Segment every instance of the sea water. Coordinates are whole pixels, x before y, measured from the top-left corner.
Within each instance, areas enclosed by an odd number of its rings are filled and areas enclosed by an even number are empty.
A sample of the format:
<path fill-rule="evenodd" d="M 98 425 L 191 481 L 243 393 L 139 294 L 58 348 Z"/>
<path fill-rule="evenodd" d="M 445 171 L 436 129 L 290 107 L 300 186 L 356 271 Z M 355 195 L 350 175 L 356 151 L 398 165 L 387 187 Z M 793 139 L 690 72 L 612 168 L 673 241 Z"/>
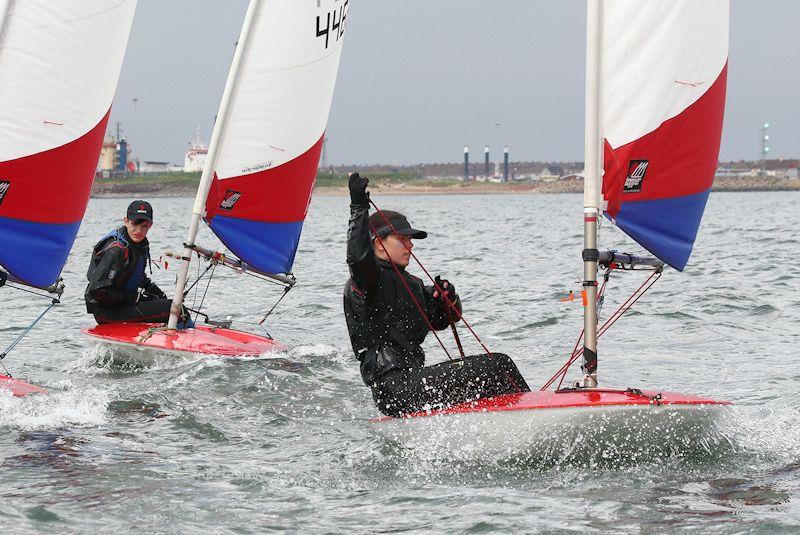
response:
<path fill-rule="evenodd" d="M 800 418 L 797 349 L 800 344 L 800 278 L 797 268 L 800 193 L 712 194 L 691 261 L 683 274 L 671 270 L 600 342 L 600 384 L 679 391 L 728 399 L 737 405 L 715 440 L 674 454 L 638 455 L 609 448 L 600 458 L 485 455 L 468 440 L 442 451 L 418 450 L 383 439 L 368 421 L 378 415 L 351 352 L 342 313 L 348 200 L 318 195 L 312 203 L 294 267 L 299 282 L 265 324 L 269 332 L 289 349 L 258 359 L 159 356 L 144 363 L 129 362 L 82 336 L 80 329 L 93 324 L 83 305 L 86 268 L 93 243 L 121 220 L 130 199 L 92 200 L 64 273 L 67 288 L 62 301 L 3 362 L 14 375 L 46 387 L 51 395 L 16 399 L 0 395 L 0 527 L 13 533 L 138 531 L 166 533 L 218 532 L 249 533 L 283 530 L 318 533 L 399 531 L 460 533 L 593 531 L 662 532 L 690 529 L 721 533 L 800 531 Z M 531 386 L 538 387 L 564 362 L 582 326 L 580 302 L 560 302 L 569 290 L 580 290 L 582 235 L 581 196 L 575 195 L 374 196 L 380 207 L 404 211 L 415 226 L 430 232 L 414 249 L 430 270 L 452 281 L 463 300 L 465 315 L 490 349 L 511 354 Z M 283 290 L 218 267 L 206 294 L 205 279 L 187 299 L 217 317 L 232 316 L 238 328 L 259 332 L 257 323 Z M 191 199 L 153 199 L 156 223 L 149 236 L 154 259 L 163 261 L 150 276 L 170 294 L 177 270 L 163 253 L 179 250 L 189 218 Z M 48 304 L 46 300 L 1 288 L 0 341 L 4 346 Z M 606 317 L 644 280 L 642 272 L 612 275 L 601 317 Z M 602 246 L 637 253 L 640 249 L 606 221 L 601 236 Z M 429 363 L 446 359 L 431 337 L 426 344 Z M 197 243 L 214 248 L 220 244 L 205 230 Z M 462 328 L 462 339 L 472 353 L 480 349 Z"/>

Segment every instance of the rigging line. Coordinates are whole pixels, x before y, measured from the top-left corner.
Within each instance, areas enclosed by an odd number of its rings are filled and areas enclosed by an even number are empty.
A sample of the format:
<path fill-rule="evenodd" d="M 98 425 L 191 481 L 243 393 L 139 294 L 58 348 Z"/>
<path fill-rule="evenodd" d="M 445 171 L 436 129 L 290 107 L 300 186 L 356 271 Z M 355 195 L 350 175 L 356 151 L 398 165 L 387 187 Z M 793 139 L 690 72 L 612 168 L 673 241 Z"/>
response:
<path fill-rule="evenodd" d="M 263 325 L 264 322 L 271 314 L 282 300 L 288 293 L 292 288 L 292 286 L 286 286 L 284 292 L 277 301 L 264 316 L 258 323 L 258 325 Z"/>
<path fill-rule="evenodd" d="M 598 331 L 597 335 L 598 339 L 620 318 L 659 280 L 663 273 L 663 269 L 656 269 L 631 295 L 603 324 Z M 583 348 L 573 350 L 572 355 L 568 360 L 540 390 L 544 390 L 550 386 L 559 376 L 565 376 L 569 368 L 583 353 Z M 583 332 L 581 332 L 581 337 L 583 336 Z"/>
<path fill-rule="evenodd" d="M 636 290 L 631 295 L 604 323 L 598 331 L 597 337 L 599 338 L 640 299 L 661 276 L 661 271 L 654 273 Z M 561 380 L 558 387 L 562 384 L 570 366 L 583 354 L 583 347 L 573 351 L 573 355 L 556 375 L 561 374 Z"/>
<path fill-rule="evenodd" d="M 463 349 L 457 329 L 456 324 L 452 315 L 450 308 L 447 308 L 447 314 L 451 329 L 458 349 L 461 357 L 463 358 L 465 357 L 465 353 Z"/>
<path fill-rule="evenodd" d="M 211 268 L 212 268 L 211 274 L 209 276 L 207 285 L 203 295 L 199 306 L 195 315 L 195 322 L 197 321 L 205 299 L 211 283 L 213 279 L 216 264 L 212 264 Z"/>
<path fill-rule="evenodd" d="M 539 389 L 540 391 L 544 391 L 552 385 L 556 378 L 560 376 L 559 382 L 556 388 L 556 391 L 560 389 L 566 376 L 567 371 L 573 362 L 582 354 L 582 350 L 578 351 L 580 342 L 583 338 L 585 332 L 583 328 L 581 331 L 567 361 L 545 385 Z M 598 292 L 598 311 L 604 299 L 605 290 L 612 270 L 615 269 L 614 266 L 609 266 L 603 276 L 603 282 Z"/>
<path fill-rule="evenodd" d="M 200 265 L 198 261 L 197 266 L 197 275 L 196 279 L 184 292 L 184 299 L 188 294 L 200 281 L 211 268 L 212 264 L 208 265 L 202 274 L 200 272 Z M 195 290 L 193 298 L 192 308 L 194 308 L 196 304 L 197 300 L 197 290 Z"/>
<path fill-rule="evenodd" d="M 389 254 L 381 240 L 377 240 L 386 255 L 393 269 L 403 284 L 409 296 L 426 323 L 429 329 L 434 335 L 437 341 L 447 356 L 450 361 L 454 360 L 437 333 L 426 313 L 411 289 L 407 281 Z M 373 235 L 376 235 L 374 227 L 370 225 Z"/>
<path fill-rule="evenodd" d="M 492 358 L 492 354 L 471 326 L 464 317 L 462 313 L 457 310 L 454 303 L 449 300 L 446 293 L 436 281 L 409 247 L 401 240 L 405 248 L 414 259 L 424 272 L 444 299 L 449 308 L 454 309 L 459 320 L 462 321 L 472 335 L 481 346 L 488 356 Z M 395 228 L 378 207 L 372 199 L 368 199 L 370 203 L 381 216 L 384 221 L 395 235 L 400 236 Z"/>
<path fill-rule="evenodd" d="M 55 304 L 59 303 L 59 300 L 53 299 L 46 309 L 26 328 L 22 331 L 14 341 L 0 355 L 0 361 L 2 361 L 14 348 L 33 328 L 44 316 Z"/>
<path fill-rule="evenodd" d="M 4 286 L 9 288 L 28 293 L 33 294 L 33 295 L 47 299 L 52 299 L 52 296 L 45 294 L 40 293 L 17 285 L 10 282 L 7 282 Z"/>

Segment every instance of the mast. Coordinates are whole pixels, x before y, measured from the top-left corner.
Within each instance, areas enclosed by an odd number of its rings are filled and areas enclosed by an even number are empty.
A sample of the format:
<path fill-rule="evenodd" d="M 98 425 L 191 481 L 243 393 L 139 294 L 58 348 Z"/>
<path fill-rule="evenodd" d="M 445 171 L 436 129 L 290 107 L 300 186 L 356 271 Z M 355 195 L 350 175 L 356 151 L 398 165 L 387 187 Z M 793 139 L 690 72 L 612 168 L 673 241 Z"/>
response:
<path fill-rule="evenodd" d="M 585 137 L 584 208 L 584 248 L 582 254 L 584 266 L 583 288 L 586 294 L 586 305 L 584 309 L 584 337 L 583 366 L 584 376 L 580 386 L 587 387 L 597 387 L 597 316 L 598 220 L 600 214 L 599 185 L 602 179 L 603 155 L 602 114 L 601 105 L 603 0 L 587 0 L 587 15 Z"/>
<path fill-rule="evenodd" d="M 177 328 L 178 318 L 182 310 L 183 300 L 183 295 L 187 282 L 189 265 L 193 252 L 192 247 L 198 231 L 200 222 L 205 214 L 205 206 L 213 178 L 220 144 L 227 126 L 229 112 L 239 81 L 240 69 L 243 58 L 247 51 L 254 20 L 260 8 L 261 0 L 251 0 L 244 21 L 243 26 L 232 62 L 230 71 L 223 94 L 217 119 L 215 123 L 204 169 L 201 178 L 193 209 L 184 249 L 182 262 L 178 276 L 168 326 L 171 330 Z"/>

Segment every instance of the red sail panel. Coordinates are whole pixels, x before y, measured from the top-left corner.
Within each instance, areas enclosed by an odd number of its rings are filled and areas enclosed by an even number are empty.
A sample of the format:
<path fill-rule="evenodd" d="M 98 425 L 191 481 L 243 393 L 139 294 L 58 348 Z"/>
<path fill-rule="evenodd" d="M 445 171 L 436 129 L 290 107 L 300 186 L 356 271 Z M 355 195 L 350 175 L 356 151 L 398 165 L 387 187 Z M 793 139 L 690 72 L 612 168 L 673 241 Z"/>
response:
<path fill-rule="evenodd" d="M 678 197 L 699 193 L 710 189 L 717 168 L 726 95 L 727 64 L 716 80 L 705 94 L 676 117 L 667 120 L 659 128 L 635 140 L 613 150 L 606 141 L 605 146 L 603 189 L 604 196 L 608 202 L 607 211 L 612 218 L 616 217 L 622 203 Z M 641 181 L 629 182 L 630 187 L 626 191 L 625 182 L 636 170 L 639 162 L 646 162 L 645 174 Z"/>

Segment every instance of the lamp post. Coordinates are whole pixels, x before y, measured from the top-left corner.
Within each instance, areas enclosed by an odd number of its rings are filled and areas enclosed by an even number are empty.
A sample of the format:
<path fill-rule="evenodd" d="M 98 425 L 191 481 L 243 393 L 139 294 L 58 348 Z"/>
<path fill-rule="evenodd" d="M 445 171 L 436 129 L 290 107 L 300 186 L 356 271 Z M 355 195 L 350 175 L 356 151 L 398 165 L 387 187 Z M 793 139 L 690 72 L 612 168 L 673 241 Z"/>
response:
<path fill-rule="evenodd" d="M 133 150 L 137 151 L 136 152 L 136 156 L 134 158 L 132 153 L 132 159 L 135 163 L 137 172 L 139 169 L 138 151 L 137 136 L 137 106 L 139 98 L 137 97 L 132 97 L 134 117 L 133 136 Z"/>
<path fill-rule="evenodd" d="M 764 122 L 761 128 L 760 143 L 760 167 L 762 171 L 765 171 L 765 161 L 767 156 L 771 149 L 768 144 L 770 137 L 768 134 L 768 130 L 770 127 L 770 122 Z"/>

